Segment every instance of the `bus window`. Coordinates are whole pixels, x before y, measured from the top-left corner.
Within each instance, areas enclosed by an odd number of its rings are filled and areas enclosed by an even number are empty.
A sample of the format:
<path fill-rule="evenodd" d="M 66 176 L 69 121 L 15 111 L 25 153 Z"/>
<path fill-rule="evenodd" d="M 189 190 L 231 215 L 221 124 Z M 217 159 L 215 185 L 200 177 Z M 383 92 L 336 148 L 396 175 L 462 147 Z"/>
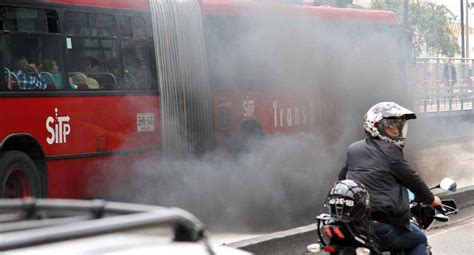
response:
<path fill-rule="evenodd" d="M 58 17 L 56 12 L 52 10 L 46 10 L 47 19 L 48 31 L 48 32 L 53 33 L 59 33 L 59 22 Z"/>
<path fill-rule="evenodd" d="M 25 32 L 40 32 L 59 33 L 58 17 L 56 12 L 52 10 L 48 10 L 28 8 L 8 7 L 0 7 L 0 17 L 3 30 L 7 30 Z"/>
<path fill-rule="evenodd" d="M 116 24 L 113 15 L 105 14 L 89 14 L 91 29 L 91 35 L 96 36 L 115 36 L 117 35 L 116 28 Z"/>
<path fill-rule="evenodd" d="M 0 80 L 1 90 L 8 90 L 8 87 L 12 88 L 11 87 L 11 83 L 12 79 L 11 74 L 9 68 L 4 65 L 4 61 L 3 57 L 5 54 L 4 55 L 3 38 L 3 34 L 0 34 L 0 71 L 2 76 L 1 76 Z M 0 21 L 0 29 L 2 25 Z"/>
<path fill-rule="evenodd" d="M 69 72 L 69 76 L 79 88 L 90 89 L 114 89 L 120 78 L 108 70 L 107 65 L 111 59 L 116 59 L 118 55 L 117 44 L 115 40 L 101 39 L 84 39 L 72 38 L 72 48 L 68 49 L 67 58 L 67 63 Z"/>
<path fill-rule="evenodd" d="M 66 12 L 65 17 L 65 33 L 68 34 L 81 35 L 104 36 L 115 36 L 117 35 L 115 19 L 114 19 L 113 15 L 107 14 L 93 14 L 77 12 Z"/>
<path fill-rule="evenodd" d="M 239 23 L 239 17 L 226 17 L 208 15 L 204 20 L 204 24 L 206 36 L 206 47 L 213 50 L 208 50 L 209 74 L 212 87 L 216 89 L 228 88 L 242 85 L 244 77 L 243 69 L 246 64 L 242 64 L 245 58 L 243 47 L 243 40 L 248 33 L 248 29 L 241 23 Z"/>
<path fill-rule="evenodd" d="M 86 13 L 70 12 L 66 12 L 64 21 L 65 27 L 65 33 L 68 34 L 89 35 L 90 33 L 90 29 L 88 17 L 88 14 Z"/>
<path fill-rule="evenodd" d="M 123 48 L 124 64 L 124 68 L 125 88 L 130 89 L 149 89 L 151 86 L 151 77 L 150 71 L 149 56 L 146 45 L 146 41 L 125 41 L 122 46 Z"/>
<path fill-rule="evenodd" d="M 118 22 L 119 24 L 119 32 L 121 37 L 125 37 L 130 38 L 132 37 L 132 26 L 131 17 L 129 16 L 119 16 Z"/>
<path fill-rule="evenodd" d="M 146 34 L 145 23 L 144 19 L 141 17 L 136 17 L 136 16 L 132 18 L 132 24 L 133 28 L 134 38 L 139 38 L 141 39 L 146 38 Z"/>
<path fill-rule="evenodd" d="M 3 71 L 9 70 L 10 83 L 16 83 L 17 87 L 10 86 L 7 90 L 15 90 L 15 88 L 25 90 L 59 89 L 63 87 L 62 64 L 62 60 L 61 47 L 61 39 L 58 37 L 42 36 L 20 35 L 4 35 L 4 41 L 3 48 L 5 53 Z M 48 69 L 49 70 L 42 69 L 42 63 L 47 60 L 53 60 L 58 68 Z"/>

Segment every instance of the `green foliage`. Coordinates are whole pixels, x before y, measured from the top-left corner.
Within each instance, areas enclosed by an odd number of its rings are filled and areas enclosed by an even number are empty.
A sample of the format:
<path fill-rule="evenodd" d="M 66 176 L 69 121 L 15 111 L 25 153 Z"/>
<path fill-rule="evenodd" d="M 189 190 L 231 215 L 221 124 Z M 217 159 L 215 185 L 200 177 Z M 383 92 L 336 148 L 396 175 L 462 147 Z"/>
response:
<path fill-rule="evenodd" d="M 409 26 L 408 28 L 412 34 L 418 55 L 422 55 L 422 53 L 433 56 L 445 56 L 452 57 L 457 53 L 459 53 L 459 46 L 453 32 L 449 28 L 449 23 L 455 19 L 454 15 L 447 7 L 428 2 L 409 1 L 409 13 L 408 18 Z M 403 1 L 393 0 L 372 0 L 371 9 L 379 9 L 392 11 L 396 14 L 399 24 L 403 23 Z"/>

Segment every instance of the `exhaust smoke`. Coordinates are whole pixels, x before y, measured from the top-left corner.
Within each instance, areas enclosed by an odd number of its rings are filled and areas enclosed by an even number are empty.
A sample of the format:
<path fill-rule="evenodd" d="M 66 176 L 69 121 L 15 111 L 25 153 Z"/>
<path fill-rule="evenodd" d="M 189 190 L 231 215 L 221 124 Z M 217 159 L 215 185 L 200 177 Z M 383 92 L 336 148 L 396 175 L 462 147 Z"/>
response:
<path fill-rule="evenodd" d="M 215 229 L 259 229 L 280 230 L 305 224 L 313 223 L 313 218 L 319 211 L 330 186 L 334 183 L 345 159 L 346 148 L 353 141 L 363 138 L 362 117 L 369 107 L 381 101 L 394 101 L 410 108 L 409 89 L 406 85 L 404 70 L 404 55 L 396 25 L 364 19 L 329 19 L 313 14 L 305 14 L 296 7 L 292 8 L 259 4 L 257 8 L 235 15 L 209 15 L 204 18 L 205 41 L 209 65 L 209 78 L 212 91 L 249 91 L 266 95 L 269 99 L 265 116 L 258 116 L 266 136 L 247 141 L 246 150 L 238 154 L 218 147 L 199 156 L 192 156 L 182 159 L 161 158 L 153 160 L 134 162 L 133 168 L 114 174 L 112 182 L 121 184 L 111 187 L 110 199 L 181 207 L 193 213 L 207 225 Z M 272 102 L 277 91 L 291 97 L 296 91 L 303 95 L 297 101 L 308 102 L 310 119 L 306 132 L 285 134 L 272 131 L 273 119 Z M 233 137 L 229 138 L 228 143 L 234 143 L 239 129 L 238 123 L 232 127 Z M 407 144 L 415 144 L 430 137 L 414 138 Z M 256 101 L 256 108 L 265 104 Z"/>

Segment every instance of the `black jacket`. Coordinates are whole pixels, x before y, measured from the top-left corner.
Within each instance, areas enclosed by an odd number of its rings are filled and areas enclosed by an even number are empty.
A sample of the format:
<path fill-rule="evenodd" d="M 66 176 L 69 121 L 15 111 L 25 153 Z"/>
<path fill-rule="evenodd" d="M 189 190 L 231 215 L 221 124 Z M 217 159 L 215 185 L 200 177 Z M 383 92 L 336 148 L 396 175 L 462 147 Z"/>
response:
<path fill-rule="evenodd" d="M 409 219 L 410 215 L 407 188 L 411 190 L 416 196 L 419 201 L 430 204 L 434 200 L 434 196 L 427 186 L 417 173 L 413 170 L 404 158 L 402 150 L 397 146 L 381 140 L 370 138 L 365 139 L 351 144 L 348 149 L 346 163 L 339 175 L 339 180 L 346 179 L 350 179 L 358 181 L 366 186 L 371 196 L 371 219 L 384 223 L 402 226 L 409 229 Z"/>

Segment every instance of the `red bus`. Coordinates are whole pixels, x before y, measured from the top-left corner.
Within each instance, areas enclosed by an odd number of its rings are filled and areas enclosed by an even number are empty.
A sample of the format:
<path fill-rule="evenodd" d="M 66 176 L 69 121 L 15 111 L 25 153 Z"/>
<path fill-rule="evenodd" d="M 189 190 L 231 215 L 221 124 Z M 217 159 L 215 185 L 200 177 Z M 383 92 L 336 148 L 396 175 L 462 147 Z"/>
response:
<path fill-rule="evenodd" d="M 392 60 L 398 64 L 388 66 L 389 52 L 399 50 L 399 35 L 393 13 L 389 12 L 322 7 L 219 1 L 91 0 L 39 0 L 35 1 L 5 0 L 0 5 L 0 65 L 4 73 L 0 80 L 1 114 L 0 192 L 7 198 L 31 196 L 42 197 L 94 197 L 107 190 L 107 184 L 93 180 L 112 174 L 116 167 L 128 168 L 134 161 L 150 157 L 157 158 L 164 154 L 179 155 L 198 154 L 220 145 L 232 148 L 249 138 L 266 134 L 322 130 L 334 133 L 335 121 L 332 117 L 337 110 L 348 106 L 342 103 L 332 104 L 349 96 L 353 91 L 344 87 L 357 81 L 360 90 L 371 88 L 372 95 L 381 89 L 385 94 L 388 87 L 380 85 L 380 79 L 355 75 L 362 69 L 343 71 L 348 66 L 357 67 L 364 63 L 376 63 L 376 67 L 384 71 L 383 81 L 398 86 L 400 78 L 389 80 L 402 70 L 399 57 Z M 381 48 L 374 55 L 374 44 Z M 339 79 L 342 72 L 347 74 L 344 80 Z M 335 31 L 338 36 L 327 36 Z"/>

